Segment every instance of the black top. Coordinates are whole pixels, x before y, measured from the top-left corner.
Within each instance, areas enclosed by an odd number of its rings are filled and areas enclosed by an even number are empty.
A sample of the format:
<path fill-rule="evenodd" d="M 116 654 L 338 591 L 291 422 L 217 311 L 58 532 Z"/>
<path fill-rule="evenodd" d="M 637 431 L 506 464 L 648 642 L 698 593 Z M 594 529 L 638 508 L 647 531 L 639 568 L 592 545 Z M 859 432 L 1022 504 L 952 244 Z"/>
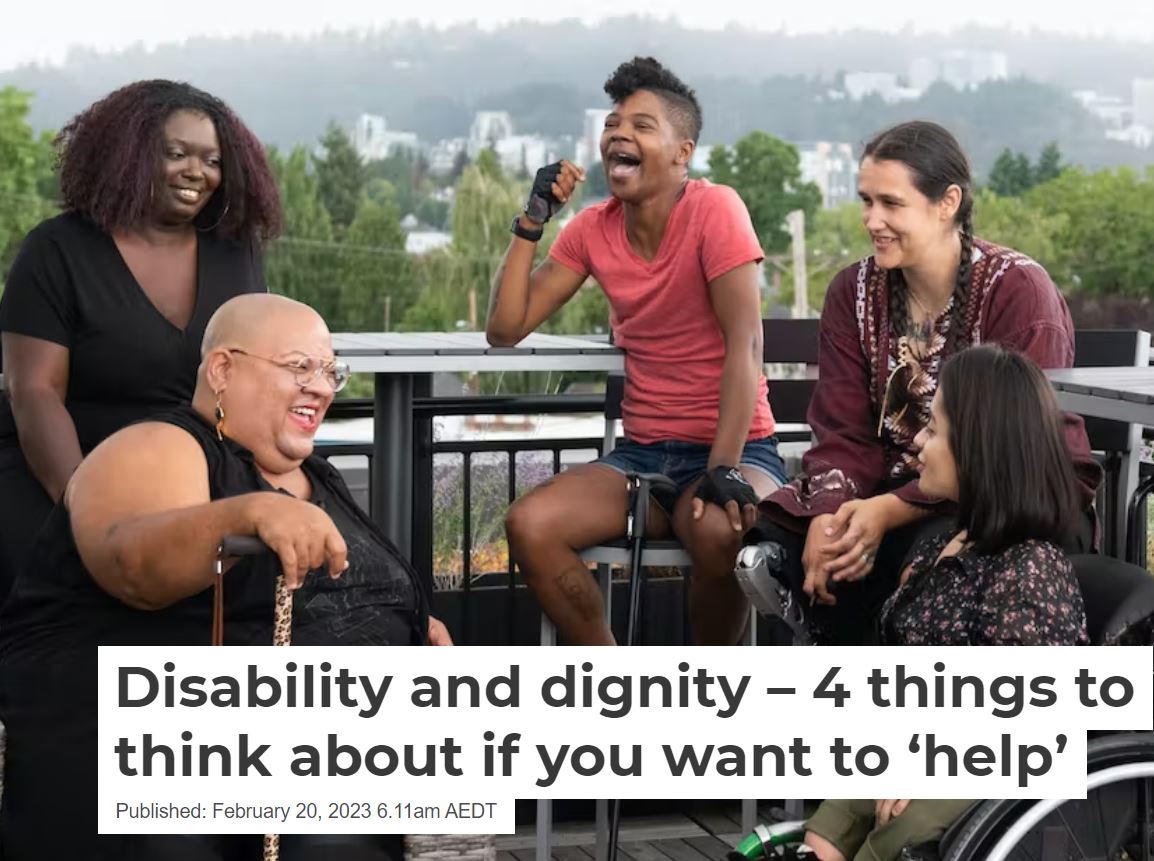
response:
<path fill-rule="evenodd" d="M 204 331 L 211 316 L 226 300 L 241 294 L 266 291 L 260 260 L 252 247 L 223 240 L 211 232 L 198 233 L 196 295 L 193 315 L 183 331 L 162 315 L 133 276 L 111 236 L 79 214 L 66 213 L 43 222 L 28 234 L 11 268 L 0 302 L 0 331 L 21 334 L 61 344 L 69 349 L 69 378 L 66 405 L 75 423 L 84 454 L 113 432 L 137 420 L 191 401 Z M 0 447 L 16 444 L 15 428 L 8 400 L 0 395 Z"/>
<path fill-rule="evenodd" d="M 347 544 L 349 568 L 336 580 L 321 571 L 311 573 L 294 596 L 292 639 L 293 645 L 420 645 L 424 640 L 424 628 L 418 627 L 416 611 L 420 605 L 414 576 L 401 557 L 381 542 L 376 534 L 363 528 L 355 506 L 332 494 L 324 484 L 314 481 L 311 500 L 330 515 Z"/>
<path fill-rule="evenodd" d="M 38 537 L 25 572 L 18 578 L 0 616 L 0 663 L 6 668 L 82 653 L 94 654 L 96 645 L 209 645 L 211 638 L 212 588 L 158 611 L 137 610 L 104 593 L 84 567 L 76 548 L 68 511 L 59 503 Z M 295 598 L 295 608 L 302 609 L 300 638 L 294 625 L 294 643 L 322 645 L 346 644 L 405 645 L 422 643 L 430 600 L 423 583 L 399 552 L 357 506 L 336 469 L 314 454 L 302 466 L 317 496 L 333 518 L 349 547 L 350 568 L 335 584 L 322 572 L 313 572 Z M 241 558 L 224 576 L 225 617 L 224 634 L 227 645 L 272 645 L 274 582 L 278 567 L 274 556 Z M 212 500 L 260 491 L 276 492 L 258 472 L 251 453 L 231 440 L 218 441 L 210 424 L 188 406 L 154 418 L 187 430 L 205 451 Z"/>

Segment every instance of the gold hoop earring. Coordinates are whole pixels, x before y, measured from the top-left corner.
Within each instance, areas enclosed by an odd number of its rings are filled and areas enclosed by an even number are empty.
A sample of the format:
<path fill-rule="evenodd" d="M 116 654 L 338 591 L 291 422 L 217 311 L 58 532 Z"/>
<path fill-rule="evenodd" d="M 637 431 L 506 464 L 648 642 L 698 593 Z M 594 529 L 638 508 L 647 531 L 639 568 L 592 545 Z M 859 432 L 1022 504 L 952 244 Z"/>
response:
<path fill-rule="evenodd" d="M 216 420 L 215 429 L 218 441 L 223 441 L 225 428 L 225 413 L 222 404 L 222 392 L 218 392 L 214 411 L 214 415 Z"/>

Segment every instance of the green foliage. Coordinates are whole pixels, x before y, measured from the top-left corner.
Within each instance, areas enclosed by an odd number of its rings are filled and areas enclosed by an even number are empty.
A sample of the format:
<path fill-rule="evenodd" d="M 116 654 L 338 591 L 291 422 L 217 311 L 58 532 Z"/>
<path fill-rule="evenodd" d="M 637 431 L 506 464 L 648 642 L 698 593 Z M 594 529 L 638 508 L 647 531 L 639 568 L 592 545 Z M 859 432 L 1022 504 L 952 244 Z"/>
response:
<path fill-rule="evenodd" d="M 1154 281 L 1149 274 L 1152 260 L 1151 239 L 1154 235 L 1154 166 L 1141 173 L 1126 168 L 1090 173 L 1080 169 L 1066 168 L 1050 181 L 1037 184 L 1020 196 L 1001 196 L 990 188 L 979 190 L 975 202 L 975 233 L 980 237 L 1028 254 L 1040 263 L 1064 292 L 1096 297 L 1110 296 L 1154 299 Z M 860 211 L 855 204 L 819 212 L 808 237 L 810 263 L 809 274 L 811 291 L 823 291 L 836 271 L 870 253 L 868 239 L 860 224 Z M 1039 165 L 1058 163 L 1057 149 L 1039 160 Z"/>
<path fill-rule="evenodd" d="M 807 282 L 811 307 L 820 307 L 829 282 L 838 271 L 872 253 L 872 247 L 863 224 L 860 204 L 848 203 L 838 207 L 818 210 L 811 219 L 807 219 Z M 787 306 L 793 303 L 792 267 L 782 275 L 782 288 L 776 301 Z M 767 277 L 772 278 L 772 272 L 767 265 Z"/>
<path fill-rule="evenodd" d="M 1027 154 L 1013 152 L 1008 148 L 1004 149 L 995 162 L 990 172 L 988 186 L 994 193 L 1004 197 L 1010 197 L 1022 195 L 1037 185 L 1056 179 L 1061 174 L 1061 153 L 1056 142 L 1051 142 L 1043 148 L 1036 165 L 1031 165 Z"/>
<path fill-rule="evenodd" d="M 449 176 L 450 183 L 455 183 L 464 172 L 465 168 L 469 166 L 470 162 L 468 154 L 463 148 L 456 154 Z"/>
<path fill-rule="evenodd" d="M 405 250 L 405 234 L 400 225 L 399 210 L 395 204 L 380 205 L 363 200 L 342 244 L 345 250 L 337 276 L 342 298 L 341 307 L 343 320 L 348 321 L 342 329 L 362 328 L 387 330 L 392 327 L 393 313 L 402 314 L 415 298 L 416 292 L 412 262 Z"/>
<path fill-rule="evenodd" d="M 1056 141 L 1052 141 L 1043 148 L 1033 173 L 1035 184 L 1042 184 L 1057 178 L 1063 169 L 1061 152 Z"/>
<path fill-rule="evenodd" d="M 284 234 L 290 238 L 327 242 L 333 239 L 333 228 L 332 219 L 320 196 L 318 178 L 309 172 L 309 156 L 304 147 L 297 146 L 286 159 L 273 147 L 268 152 L 269 161 L 281 193 L 284 228 Z"/>
<path fill-rule="evenodd" d="M 587 166 L 586 181 L 580 187 L 581 199 L 592 202 L 603 200 L 611 196 L 607 177 L 603 163 L 599 162 L 591 166 Z"/>
<path fill-rule="evenodd" d="M 370 162 L 363 167 L 369 189 L 381 183 L 392 189 L 392 194 L 402 217 L 412 214 L 424 223 L 439 227 L 444 223 L 447 212 L 447 204 L 432 199 L 432 195 L 438 192 L 443 184 L 430 174 L 428 162 L 422 154 L 404 148 L 386 158 Z M 431 221 L 422 216 L 422 206 L 426 215 L 441 216 L 438 220 Z M 430 210 L 426 204 L 439 204 L 435 210 Z M 444 215 L 440 213 L 441 207 L 445 210 Z"/>
<path fill-rule="evenodd" d="M 813 183 L 802 183 L 799 156 L 796 147 L 765 132 L 755 131 L 740 139 L 733 149 L 717 146 L 711 150 L 709 162 L 712 181 L 733 187 L 745 202 L 764 250 L 770 254 L 782 252 L 789 248 L 790 239 L 784 223 L 787 213 L 799 209 L 804 211 L 808 220 L 814 216 L 821 203 L 820 191 Z"/>
<path fill-rule="evenodd" d="M 1028 157 L 1020 152 L 1016 154 L 1007 148 L 999 156 L 990 172 L 989 181 L 989 187 L 996 194 L 1003 196 L 1017 196 L 1022 194 L 1033 185 L 1032 169 Z"/>
<path fill-rule="evenodd" d="M 1055 279 L 1068 270 L 1068 251 L 1056 239 L 1066 228 L 1070 219 L 1066 213 L 1059 211 L 1040 211 L 1019 197 L 1002 197 L 991 190 L 981 190 L 975 199 L 975 234 L 987 240 L 1017 250 L 1030 256 L 1043 265 Z"/>
<path fill-rule="evenodd" d="M 365 169 L 346 132 L 332 122 L 321 140 L 324 156 L 313 156 L 320 198 L 328 212 L 338 233 L 350 224 L 355 216 L 366 180 Z"/>
<path fill-rule="evenodd" d="M 46 133 L 37 138 L 27 121 L 30 95 L 10 87 L 0 89 L 0 279 L 4 276 L 25 234 L 40 221 L 54 213 L 56 208 L 49 195 L 53 185 L 51 134 Z"/>
<path fill-rule="evenodd" d="M 420 223 L 441 230 L 447 229 L 450 225 L 450 206 L 447 201 L 425 196 L 418 204 L 414 213 Z"/>
<path fill-rule="evenodd" d="M 500 181 L 503 179 L 503 173 L 499 157 L 493 148 L 486 148 L 479 153 L 475 162 L 475 166 L 481 174 L 493 180 Z M 464 175 L 464 169 L 461 174 Z"/>
<path fill-rule="evenodd" d="M 1055 247 L 1061 250 L 1062 258 L 1051 273 L 1062 286 L 1098 296 L 1113 294 L 1140 297 L 1154 297 L 1154 280 L 1151 276 L 1152 242 L 1154 235 L 1154 167 L 1149 167 L 1141 174 L 1127 168 L 1089 173 L 1075 167 L 1064 170 L 1059 177 L 1028 192 L 1024 200 L 1034 213 L 1063 213 L 1066 217 L 1065 223 L 1052 234 Z"/>

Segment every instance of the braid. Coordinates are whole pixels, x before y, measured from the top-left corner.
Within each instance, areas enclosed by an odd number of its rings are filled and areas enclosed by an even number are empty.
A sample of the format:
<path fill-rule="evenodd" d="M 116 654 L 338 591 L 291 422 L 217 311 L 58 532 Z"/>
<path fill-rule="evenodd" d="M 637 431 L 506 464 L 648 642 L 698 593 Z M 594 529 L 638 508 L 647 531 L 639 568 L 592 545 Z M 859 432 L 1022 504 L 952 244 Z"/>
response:
<path fill-rule="evenodd" d="M 894 269 L 887 273 L 889 328 L 896 339 L 907 333 L 909 326 L 909 320 L 907 300 L 907 287 L 901 269 Z"/>
<path fill-rule="evenodd" d="M 952 353 L 958 349 L 968 346 L 963 339 L 967 337 L 968 310 L 972 272 L 973 239 L 972 214 L 968 210 L 963 216 L 960 233 L 961 243 L 961 255 L 959 263 L 951 313 L 948 352 Z"/>

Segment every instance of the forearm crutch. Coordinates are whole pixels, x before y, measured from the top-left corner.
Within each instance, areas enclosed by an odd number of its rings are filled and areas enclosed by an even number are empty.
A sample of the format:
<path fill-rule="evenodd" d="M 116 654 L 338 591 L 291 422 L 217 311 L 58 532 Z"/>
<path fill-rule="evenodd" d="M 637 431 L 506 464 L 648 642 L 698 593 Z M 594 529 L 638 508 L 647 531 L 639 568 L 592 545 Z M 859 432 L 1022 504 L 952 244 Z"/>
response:
<path fill-rule="evenodd" d="M 626 476 L 629 495 L 626 535 L 630 545 L 630 565 L 629 600 L 626 635 L 626 646 L 635 646 L 643 616 L 644 582 L 644 568 L 642 564 L 651 495 L 655 494 L 664 498 L 677 499 L 677 487 L 669 478 L 660 474 L 644 474 L 630 473 Z M 611 804 L 608 855 L 609 861 L 616 861 L 621 813 L 621 799 L 614 799 Z"/>

